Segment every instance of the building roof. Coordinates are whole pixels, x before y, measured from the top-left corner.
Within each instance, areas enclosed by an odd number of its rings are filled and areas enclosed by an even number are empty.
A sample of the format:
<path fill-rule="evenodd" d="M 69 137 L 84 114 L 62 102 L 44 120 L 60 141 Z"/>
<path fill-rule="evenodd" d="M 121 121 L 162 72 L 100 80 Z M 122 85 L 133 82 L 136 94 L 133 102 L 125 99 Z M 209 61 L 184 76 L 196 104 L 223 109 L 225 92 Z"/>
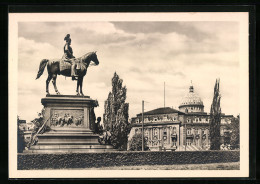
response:
<path fill-rule="evenodd" d="M 168 107 L 161 107 L 163 108 L 158 108 L 150 111 L 144 112 L 144 115 L 151 115 L 166 114 L 176 113 L 181 114 L 186 114 L 175 109 Z M 141 116 L 142 114 L 143 113 L 139 113 L 138 115 L 137 113 L 137 116 Z"/>
<path fill-rule="evenodd" d="M 210 116 L 210 114 L 205 112 L 188 112 L 190 113 L 186 113 L 185 115 L 190 116 Z"/>
<path fill-rule="evenodd" d="M 193 106 L 195 105 L 204 106 L 203 103 L 203 102 L 197 93 L 194 92 L 194 89 L 192 85 L 191 85 L 189 89 L 189 91 L 182 99 L 181 103 L 179 107 L 184 106 L 188 106 L 192 105 Z"/>
<path fill-rule="evenodd" d="M 18 123 L 21 124 L 25 124 L 26 122 L 26 120 L 18 120 Z"/>
<path fill-rule="evenodd" d="M 179 121 L 172 121 L 168 122 L 162 121 L 164 122 L 152 122 L 144 123 L 144 127 L 149 126 L 157 126 L 172 125 L 181 124 L 181 122 Z M 134 123 L 130 125 L 133 127 L 138 127 L 142 126 L 142 123 Z"/>

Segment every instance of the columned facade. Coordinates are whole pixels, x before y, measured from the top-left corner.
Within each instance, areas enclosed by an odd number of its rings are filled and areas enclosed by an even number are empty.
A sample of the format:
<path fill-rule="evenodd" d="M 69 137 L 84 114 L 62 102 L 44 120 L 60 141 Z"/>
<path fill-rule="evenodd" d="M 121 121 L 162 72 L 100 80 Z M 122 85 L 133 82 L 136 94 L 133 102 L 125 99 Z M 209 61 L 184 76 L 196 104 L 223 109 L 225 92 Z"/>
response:
<path fill-rule="evenodd" d="M 209 113 L 204 112 L 204 107 L 203 102 L 199 96 L 195 93 L 192 84 L 189 88 L 189 92 L 183 98 L 178 110 L 168 107 L 155 109 L 144 113 L 144 122 L 145 136 L 148 142 L 149 149 L 152 151 L 158 150 L 179 151 L 191 151 L 208 150 L 210 146 L 210 140 L 209 127 L 210 117 Z M 223 114 L 221 118 L 221 142 L 224 144 L 229 144 L 230 140 L 230 130 L 228 124 L 230 124 L 233 117 L 232 115 L 227 115 Z M 141 133 L 142 127 L 142 114 L 137 114 L 137 116 L 131 119 L 132 127 L 128 138 L 129 142 L 135 133 Z"/>

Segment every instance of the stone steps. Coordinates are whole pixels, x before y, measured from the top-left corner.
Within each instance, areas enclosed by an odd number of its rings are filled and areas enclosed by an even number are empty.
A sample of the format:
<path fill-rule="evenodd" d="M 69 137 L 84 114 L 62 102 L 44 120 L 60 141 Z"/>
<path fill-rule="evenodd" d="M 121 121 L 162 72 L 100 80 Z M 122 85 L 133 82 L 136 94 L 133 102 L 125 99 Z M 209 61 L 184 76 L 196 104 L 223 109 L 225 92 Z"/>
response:
<path fill-rule="evenodd" d="M 98 139 L 97 137 L 91 137 L 93 138 L 87 137 L 82 136 L 70 137 L 63 136 L 57 137 L 58 136 L 51 138 L 50 137 L 46 137 L 42 138 L 38 137 L 38 143 L 36 144 L 43 145 L 60 144 L 99 144 Z"/>
<path fill-rule="evenodd" d="M 77 145 L 75 144 L 80 145 L 97 145 L 99 144 L 98 141 L 93 142 L 87 141 L 62 141 L 64 142 L 60 141 L 48 141 L 50 142 L 46 141 L 41 141 L 40 143 L 39 141 L 37 145 L 60 145 L 58 144 L 63 145 Z"/>
<path fill-rule="evenodd" d="M 93 132 L 88 129 L 80 128 L 55 128 L 48 132 L 46 132 L 43 134 L 39 134 L 38 136 L 38 140 L 37 144 L 40 145 L 59 145 L 57 144 L 66 145 L 64 144 L 70 145 L 74 145 L 78 144 L 81 145 L 83 144 L 88 145 L 99 144 L 98 139 L 99 135 L 97 134 L 93 134 Z"/>
<path fill-rule="evenodd" d="M 41 149 L 35 150 L 37 149 L 24 150 L 23 154 L 24 153 L 46 153 L 50 154 L 57 153 L 96 153 L 109 152 L 118 151 L 115 149 L 88 149 L 84 148 L 82 149 Z"/>
<path fill-rule="evenodd" d="M 92 132 L 76 132 L 62 131 L 57 131 L 59 132 L 54 131 L 50 131 L 50 132 L 45 133 L 45 135 L 60 134 L 90 134 L 88 135 L 92 134 L 90 135 L 96 135 L 97 137 L 97 134 L 93 134 Z"/>
<path fill-rule="evenodd" d="M 52 127 L 51 130 L 54 131 L 71 131 L 71 132 L 75 131 L 78 132 L 76 131 L 83 132 L 92 132 L 90 129 L 81 127 L 69 127 L 66 126 L 62 127 Z"/>
<path fill-rule="evenodd" d="M 113 146 L 109 145 L 35 145 L 31 147 L 32 150 L 47 149 L 51 150 L 56 149 L 113 149 Z"/>
<path fill-rule="evenodd" d="M 54 128 L 52 127 L 51 131 L 44 133 L 47 134 L 55 134 L 57 133 L 68 134 L 66 133 L 71 134 L 69 133 L 74 134 L 72 133 L 79 134 L 93 134 L 93 131 L 89 130 L 91 129 L 84 128 L 72 127 L 74 128 L 70 127 L 58 127 Z"/>
<path fill-rule="evenodd" d="M 77 137 L 75 136 L 80 137 L 96 137 L 100 136 L 97 134 L 93 134 L 79 133 L 70 133 L 72 132 L 68 133 L 70 132 L 64 133 L 61 132 L 57 133 L 51 133 L 39 134 L 38 137 L 57 137 L 55 136 L 62 137 Z"/>

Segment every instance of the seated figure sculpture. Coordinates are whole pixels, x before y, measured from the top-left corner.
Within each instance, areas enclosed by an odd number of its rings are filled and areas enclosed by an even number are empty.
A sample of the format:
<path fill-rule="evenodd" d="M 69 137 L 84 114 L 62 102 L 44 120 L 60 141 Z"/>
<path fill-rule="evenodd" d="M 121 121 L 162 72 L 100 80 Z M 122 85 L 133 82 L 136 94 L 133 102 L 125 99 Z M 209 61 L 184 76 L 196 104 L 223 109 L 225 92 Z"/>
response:
<path fill-rule="evenodd" d="M 111 144 L 111 134 L 109 130 L 109 128 L 107 128 L 104 132 L 103 130 L 103 134 L 100 135 L 98 139 L 98 142 L 101 144 Z"/>

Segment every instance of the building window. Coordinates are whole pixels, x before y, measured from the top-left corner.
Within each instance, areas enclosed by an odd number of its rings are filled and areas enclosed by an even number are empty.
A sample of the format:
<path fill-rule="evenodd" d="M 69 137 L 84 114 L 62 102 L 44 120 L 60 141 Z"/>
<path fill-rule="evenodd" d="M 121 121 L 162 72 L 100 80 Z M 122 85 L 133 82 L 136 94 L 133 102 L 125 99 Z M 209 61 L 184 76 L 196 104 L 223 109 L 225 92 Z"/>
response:
<path fill-rule="evenodd" d="M 187 135 L 191 135 L 191 129 L 189 127 L 187 130 Z"/>
<path fill-rule="evenodd" d="M 177 142 L 176 139 L 172 139 L 172 146 L 177 146 Z"/>
<path fill-rule="evenodd" d="M 145 128 L 144 131 L 144 135 L 147 136 L 148 136 L 149 132 L 147 128 Z"/>
<path fill-rule="evenodd" d="M 191 139 L 186 139 L 186 145 L 191 145 Z"/>
<path fill-rule="evenodd" d="M 165 127 L 163 130 L 163 135 L 166 136 L 167 136 L 167 129 Z"/>
<path fill-rule="evenodd" d="M 194 143 L 195 145 L 199 145 L 198 142 L 200 141 L 197 139 L 195 139 Z"/>
<path fill-rule="evenodd" d="M 166 115 L 163 117 L 164 122 L 165 121 L 169 120 L 168 119 Z"/>
<path fill-rule="evenodd" d="M 158 131 L 156 127 L 154 130 L 154 135 L 158 135 Z"/>
<path fill-rule="evenodd" d="M 175 134 L 176 134 L 176 127 L 173 127 L 172 133 Z"/>
<path fill-rule="evenodd" d="M 223 136 L 224 135 L 224 131 L 223 128 L 220 128 L 220 135 Z"/>

